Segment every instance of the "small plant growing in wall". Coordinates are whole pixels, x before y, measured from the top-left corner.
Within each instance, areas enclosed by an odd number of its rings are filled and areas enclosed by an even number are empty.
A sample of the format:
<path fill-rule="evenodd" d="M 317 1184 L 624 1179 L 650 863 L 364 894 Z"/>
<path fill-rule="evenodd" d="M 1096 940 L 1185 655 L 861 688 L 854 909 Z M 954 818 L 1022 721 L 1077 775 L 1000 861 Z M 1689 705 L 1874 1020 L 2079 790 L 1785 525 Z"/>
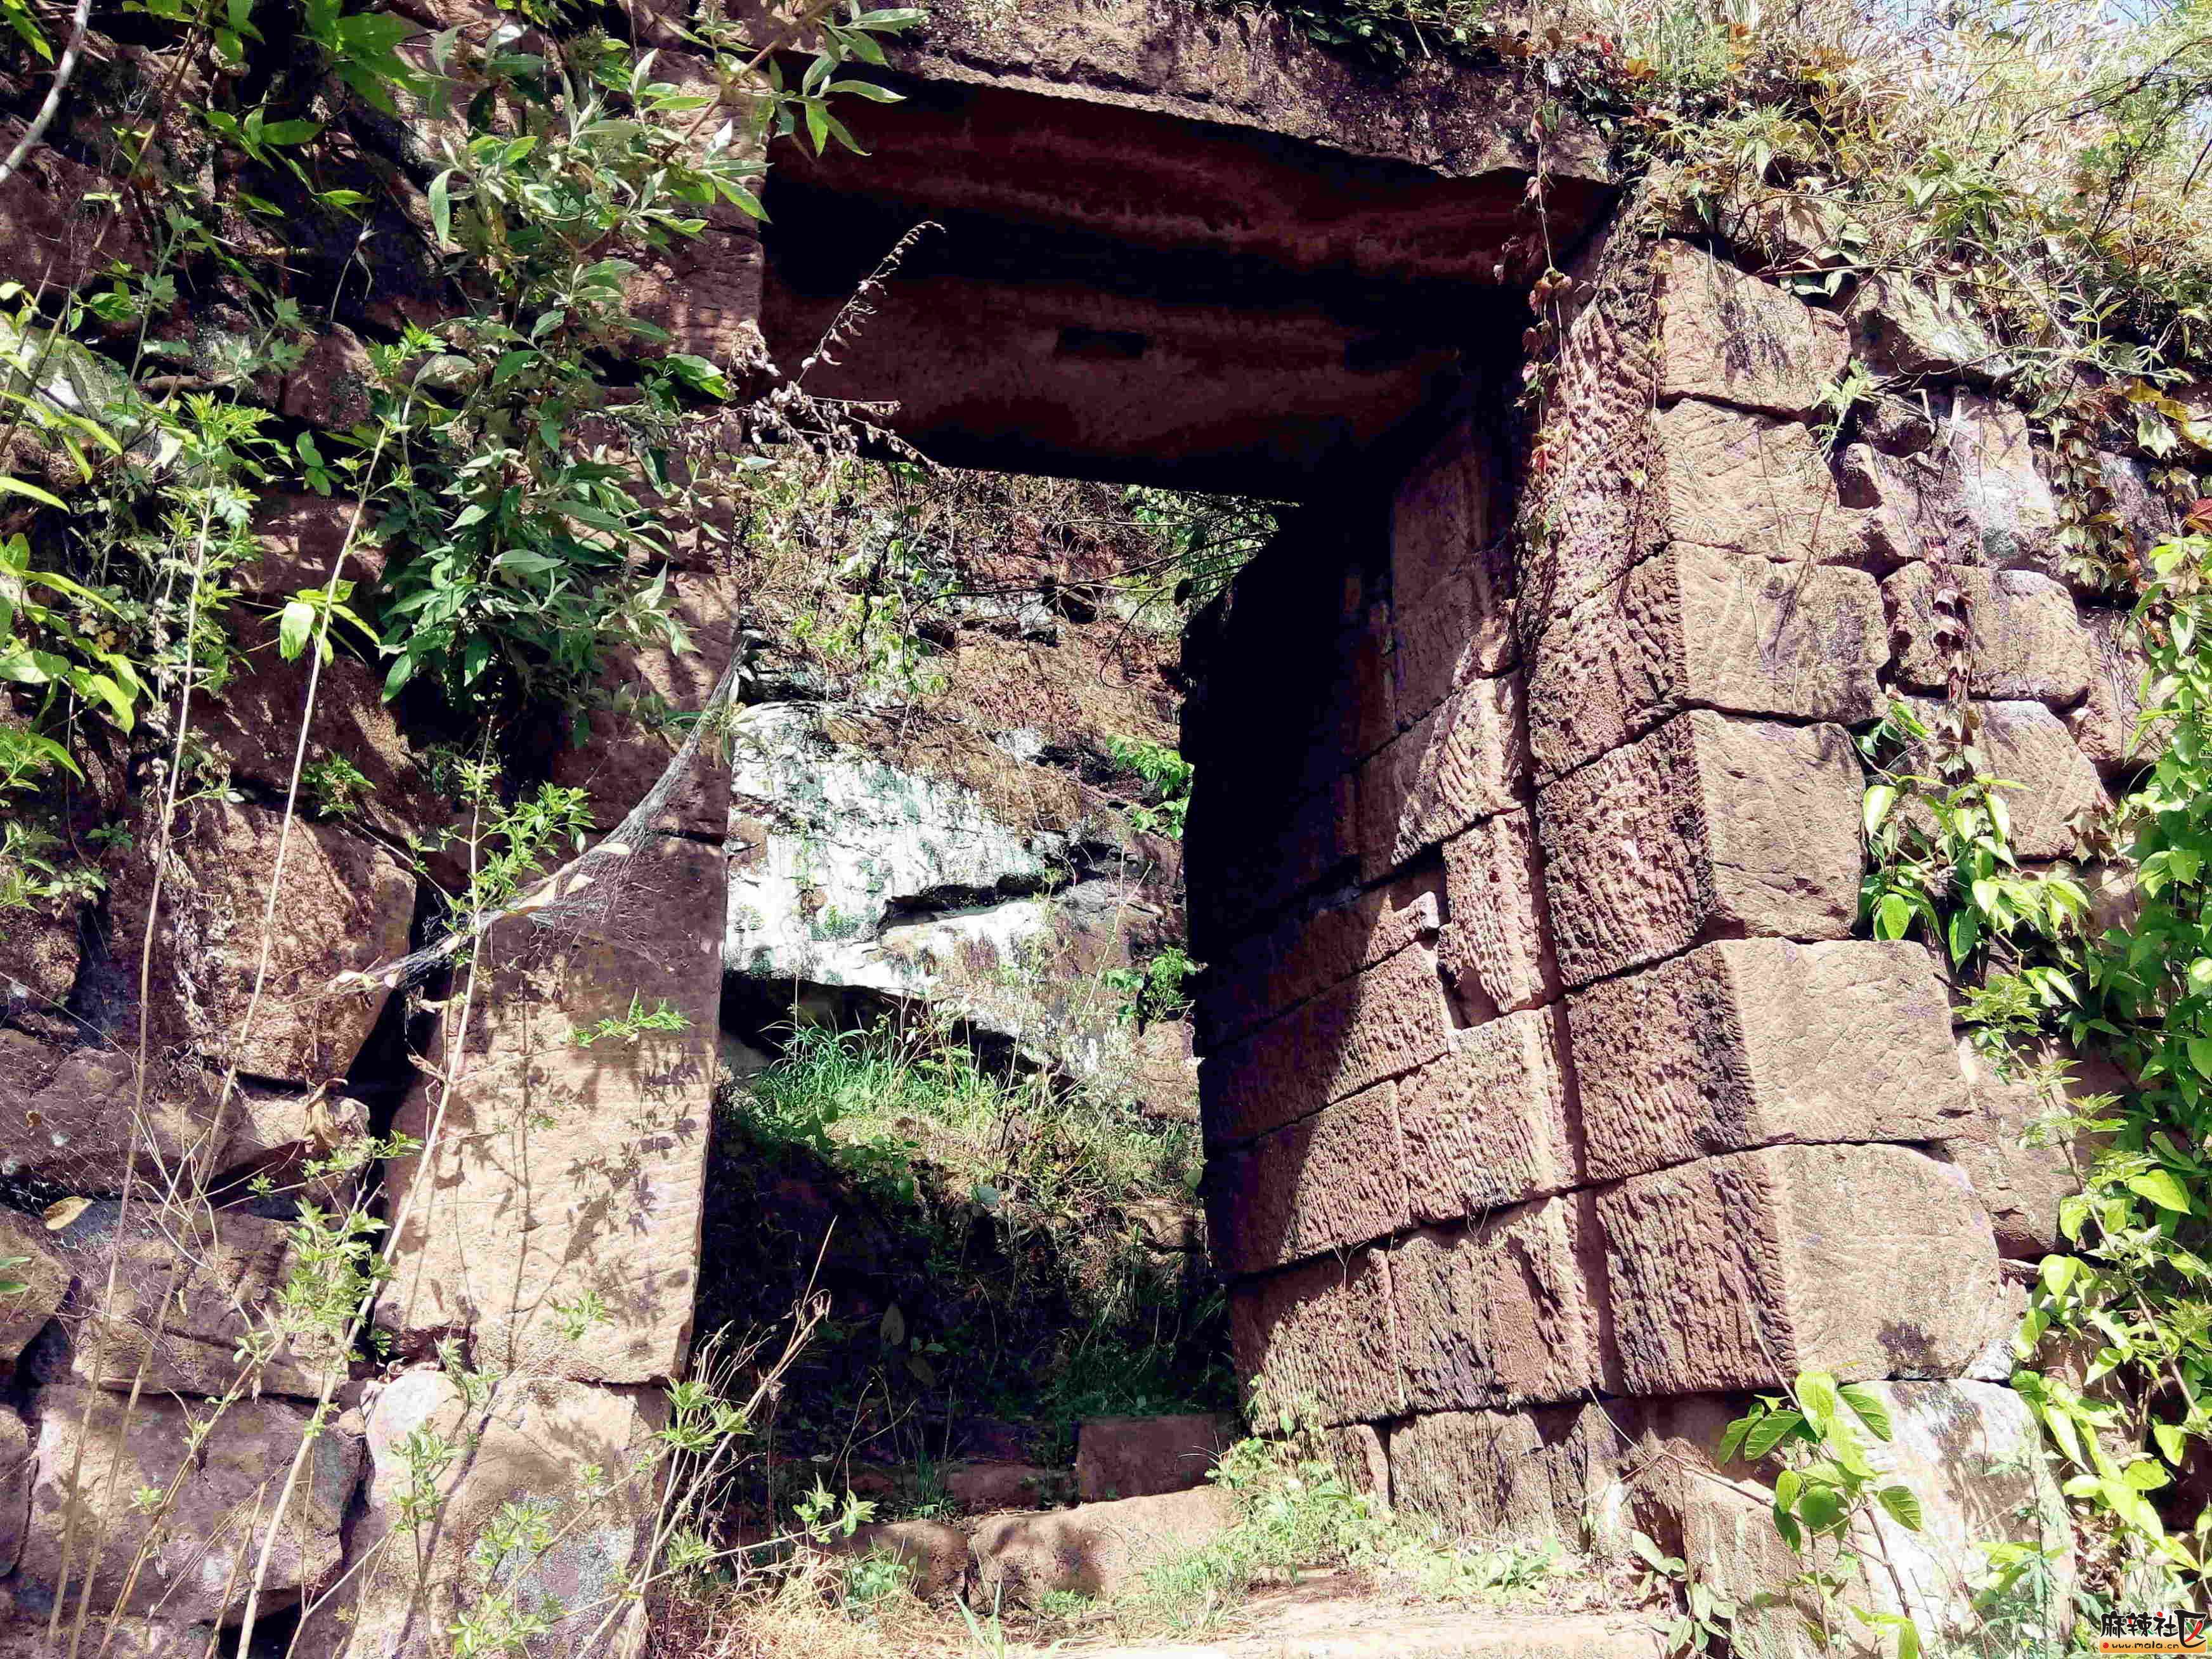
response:
<path fill-rule="evenodd" d="M 580 1029 L 574 1034 L 578 1046 L 587 1049 L 604 1041 L 634 1043 L 647 1032 L 678 1032 L 690 1029 L 690 1018 L 662 997 L 651 1010 L 644 1009 L 639 994 L 634 993 L 626 1013 L 619 1016 L 605 1016 L 589 1027 Z"/>
<path fill-rule="evenodd" d="M 1130 827 L 1139 833 L 1157 834 L 1170 839 L 1180 839 L 1183 832 L 1194 768 L 1173 748 L 1151 740 L 1109 735 L 1105 741 L 1109 754 L 1123 770 L 1137 778 L 1145 787 L 1145 799 L 1126 809 Z"/>
<path fill-rule="evenodd" d="M 1200 969 L 1181 945 L 1169 945 L 1138 966 L 1108 969 L 1101 975 L 1103 985 L 1126 998 L 1121 1018 L 1125 1023 L 1140 1024 L 1179 1018 L 1188 1010 L 1191 1001 L 1188 982 Z"/>
<path fill-rule="evenodd" d="M 1803 1565 L 1793 1584 L 1810 1592 L 1814 1611 L 1806 1615 L 1809 1632 L 1824 1652 L 1847 1635 L 1846 1617 L 1873 1635 L 1893 1638 L 1898 1659 L 1919 1659 L 1923 1650 L 1920 1632 L 1907 1613 L 1872 1609 L 1854 1598 L 1862 1594 L 1869 1559 L 1852 1540 L 1870 1535 L 1877 1512 L 1911 1533 L 1922 1528 L 1922 1503 L 1907 1486 L 1884 1478 L 1869 1459 L 1861 1432 L 1886 1443 L 1893 1433 L 1888 1409 L 1879 1395 L 1862 1384 L 1839 1383 L 1828 1373 L 1801 1372 L 1784 1395 L 1762 1395 L 1725 1431 L 1717 1452 L 1721 1462 L 1773 1460 L 1782 1466 L 1774 1480 L 1771 1519 L 1778 1534 Z"/>

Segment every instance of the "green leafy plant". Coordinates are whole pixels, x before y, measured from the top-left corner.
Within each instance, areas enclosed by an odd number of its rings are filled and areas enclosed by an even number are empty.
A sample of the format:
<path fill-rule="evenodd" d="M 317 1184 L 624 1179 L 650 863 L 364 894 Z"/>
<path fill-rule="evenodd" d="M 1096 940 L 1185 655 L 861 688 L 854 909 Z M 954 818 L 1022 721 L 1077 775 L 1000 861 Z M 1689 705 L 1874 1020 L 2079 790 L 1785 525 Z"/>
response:
<path fill-rule="evenodd" d="M 588 1048 L 605 1040 L 632 1043 L 648 1032 L 677 1032 L 690 1029 L 690 1018 L 665 999 L 659 999 L 653 1009 L 644 1009 L 639 994 L 634 992 L 628 1011 L 621 1016 L 605 1016 L 592 1026 L 577 1030 L 574 1037 L 579 1047 Z"/>
<path fill-rule="evenodd" d="M 1101 976 L 1103 983 L 1126 998 L 1121 1018 L 1126 1022 L 1141 1024 L 1180 1018 L 1192 1005 L 1188 982 L 1200 970 L 1181 945 L 1170 945 L 1151 956 L 1139 967 L 1107 969 Z"/>
<path fill-rule="evenodd" d="M 373 787 L 371 781 L 353 762 L 343 755 L 332 754 L 307 763 L 301 772 L 302 788 L 323 814 L 333 817 L 349 817 L 361 811 Z"/>
<path fill-rule="evenodd" d="M 1846 1635 L 1842 1615 L 1848 1613 L 1869 1634 L 1894 1641 L 1899 1659 L 1921 1659 L 1923 1636 L 1909 1614 L 1869 1607 L 1863 1580 L 1872 1564 L 1852 1540 L 1877 1510 L 1906 1531 L 1917 1532 L 1923 1524 L 1921 1501 L 1908 1486 L 1882 1477 L 1869 1459 L 1860 1432 L 1885 1443 L 1893 1437 L 1890 1416 L 1880 1396 L 1860 1383 L 1839 1384 L 1826 1372 L 1800 1372 L 1785 1395 L 1761 1395 L 1725 1431 L 1717 1450 L 1718 1461 L 1776 1462 L 1771 1513 L 1776 1531 L 1803 1564 L 1796 1583 L 1814 1593 L 1814 1612 L 1807 1615 L 1808 1634 L 1823 1650 L 1834 1647 Z"/>
<path fill-rule="evenodd" d="M 1140 833 L 1158 834 L 1170 839 L 1181 839 L 1187 815 L 1194 769 L 1174 748 L 1149 739 L 1109 736 L 1104 742 L 1109 757 L 1124 770 L 1144 784 L 1146 799 L 1125 810 L 1131 827 Z"/>

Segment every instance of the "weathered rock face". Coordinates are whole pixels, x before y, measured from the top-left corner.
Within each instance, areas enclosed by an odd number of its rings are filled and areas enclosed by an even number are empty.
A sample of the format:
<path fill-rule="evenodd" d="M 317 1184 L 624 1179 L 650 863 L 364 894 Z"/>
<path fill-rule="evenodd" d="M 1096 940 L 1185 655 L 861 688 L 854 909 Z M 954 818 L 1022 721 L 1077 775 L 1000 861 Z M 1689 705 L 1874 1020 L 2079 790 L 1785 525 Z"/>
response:
<path fill-rule="evenodd" d="M 314 1084 L 343 1074 L 374 1023 L 382 998 L 334 986 L 340 975 L 368 969 L 405 953 L 415 899 L 415 878 L 383 847 L 339 828 L 295 818 L 287 836 L 279 813 L 252 805 L 210 799 L 180 811 L 155 937 L 151 1016 L 157 1048 L 184 1051 L 214 1066 L 230 1065 L 259 1078 Z M 133 964 L 153 891 L 143 861 L 132 863 L 113 896 L 115 956 Z M 280 896 L 269 931 L 265 977 L 262 960 L 264 906 L 273 880 Z M 158 803 L 149 802 L 137 839 L 149 847 L 158 842 L 149 822 Z M 136 1036 L 128 1014 L 113 1030 L 118 1040 Z"/>
<path fill-rule="evenodd" d="M 732 979 L 757 984 L 763 1001 L 797 986 L 865 993 L 926 1004 L 1012 1044 L 1028 1058 L 1170 1115 L 1186 1115 L 1192 1080 L 1172 1024 L 1140 1033 L 1106 975 L 1131 969 L 1161 941 L 1174 872 L 1173 844 L 1112 830 L 1100 800 L 1065 772 L 1036 763 L 1011 736 L 998 743 L 944 722 L 904 743 L 883 717 L 846 705 L 770 703 L 744 710 L 733 726 L 732 856 L 724 960 Z"/>
<path fill-rule="evenodd" d="M 298 1651 L 314 1659 L 410 1659 L 446 1652 L 453 1620 L 487 1589 L 479 1542 L 504 1505 L 520 1505 L 553 1520 L 550 1547 L 520 1549 L 498 1582 L 518 1611 L 550 1618 L 543 1650 L 560 1654 L 610 1650 L 632 1633 L 635 1611 L 619 1594 L 623 1577 L 641 1566 L 650 1545 L 656 1492 L 650 1440 L 665 1419 L 659 1392 L 605 1388 L 538 1377 L 515 1377 L 494 1385 L 487 1400 L 472 1403 L 442 1371 L 411 1370 L 384 1385 L 367 1406 L 365 1510 L 349 1529 L 349 1548 L 362 1567 L 304 1619 Z M 447 1447 L 458 1455 L 426 1465 L 425 1447 Z"/>
<path fill-rule="evenodd" d="M 270 1400 L 233 1402 L 197 1447 L 190 1431 L 195 1409 L 183 1401 L 148 1395 L 126 1418 L 126 1399 L 101 1389 L 48 1385 L 32 1401 L 37 1435 L 28 1522 L 16 1583 L 17 1608 L 41 1614 L 62 1580 L 65 1553 L 91 1578 L 91 1605 L 97 1613 L 116 1609 L 175 1624 L 234 1623 L 243 1615 L 243 1594 L 270 1533 L 262 1516 L 309 1425 L 309 1408 Z M 319 1431 L 285 1519 L 276 1531 L 261 1605 L 270 1612 L 289 1607 L 327 1585 L 341 1569 L 339 1522 L 360 1473 L 360 1431 L 341 1420 Z M 138 1508 L 134 1495 L 147 1490 L 167 1494 L 166 1506 L 150 1513 Z"/>
<path fill-rule="evenodd" d="M 1238 1437 L 1235 1422 L 1212 1413 L 1141 1418 L 1103 1418 L 1085 1420 L 1079 1427 L 1076 1471 L 1078 1496 L 1085 1502 L 1160 1495 L 1203 1486 L 1218 1455 Z"/>
<path fill-rule="evenodd" d="M 386 1176 L 395 1225 L 392 1279 L 379 1299 L 375 1320 L 405 1353 L 427 1352 L 441 1335 L 469 1330 L 477 1364 L 601 1382 L 640 1382 L 680 1375 L 690 1340 L 718 1015 L 719 945 L 707 919 L 722 912 L 722 860 L 717 851 L 671 837 L 653 837 L 629 859 L 600 862 L 598 879 L 569 905 L 517 915 L 495 927 L 479 948 L 466 1044 L 445 1037 L 435 1060 L 451 1083 L 420 1082 L 399 1108 L 394 1127 L 429 1149 L 392 1164 Z M 682 1016 L 683 1027 L 578 1041 L 601 1023 L 666 1005 Z"/>
<path fill-rule="evenodd" d="M 216 1398 L 249 1378 L 263 1395 L 319 1399 L 326 1381 L 344 1376 L 348 1358 L 333 1334 L 283 1319 L 277 1297 L 301 1267 L 287 1225 L 249 1214 L 211 1211 L 189 1217 L 170 1216 L 142 1199 L 125 1232 L 115 1201 L 95 1203 L 58 1236 L 58 1258 L 76 1276 L 65 1321 L 70 1379 L 127 1394 L 136 1386 L 152 1392 Z M 249 1348 L 261 1356 L 251 1363 L 240 1356 Z"/>
<path fill-rule="evenodd" d="M 1587 1510 L 1610 1548 L 1639 1526 L 1745 1585 L 1787 1577 L 1755 1490 L 1657 1491 L 1622 1451 L 1680 1444 L 1703 1458 L 1737 1407 L 1715 1391 L 1775 1388 L 1807 1368 L 1928 1394 L 1930 1411 L 2009 1419 L 2019 1401 L 1964 1377 L 1998 1374 L 2015 1312 L 1998 1255 L 2039 1253 L 2075 1170 L 2064 1151 L 2019 1145 L 2032 1103 L 1961 1064 L 1941 967 L 1921 945 L 1856 939 L 1865 769 L 1855 742 L 1896 697 L 1964 686 L 1975 763 L 2011 783 L 2014 848 L 2024 859 L 2071 855 L 2125 757 L 2142 664 L 2116 613 L 2085 606 L 2061 557 L 2060 516 L 2024 416 L 1989 392 L 2005 371 L 1987 343 L 1901 282 L 1866 289 L 1848 319 L 1811 310 L 1716 255 L 1618 225 L 1594 238 L 1571 274 L 1545 422 L 1521 485 L 1527 545 L 1517 568 L 1500 553 L 1507 460 L 1479 414 L 1438 435 L 1379 510 L 1308 511 L 1205 628 L 1186 748 L 1231 781 L 1194 805 L 1188 878 L 1211 981 L 1199 1004 L 1213 1242 L 1230 1289 L 1238 1369 L 1264 1406 L 1308 1409 L 1369 1489 L 1477 1530 L 1576 1528 Z M 1846 331 L 1924 386 L 1855 414 L 1832 464 L 1812 422 L 1846 356 Z M 1285 653 L 1315 669 L 1264 700 L 1219 684 Z"/>
<path fill-rule="evenodd" d="M 1130 1588 L 1146 1571 L 1199 1548 L 1235 1524 L 1237 1509 L 1229 1493 L 1209 1487 L 1154 1496 L 1129 1498 L 1042 1514 L 1004 1516 L 986 1522 L 971 1539 L 979 1599 L 985 1606 L 1004 1603 L 1034 1606 L 1045 1593 L 1061 1590 L 1103 1599 Z"/>

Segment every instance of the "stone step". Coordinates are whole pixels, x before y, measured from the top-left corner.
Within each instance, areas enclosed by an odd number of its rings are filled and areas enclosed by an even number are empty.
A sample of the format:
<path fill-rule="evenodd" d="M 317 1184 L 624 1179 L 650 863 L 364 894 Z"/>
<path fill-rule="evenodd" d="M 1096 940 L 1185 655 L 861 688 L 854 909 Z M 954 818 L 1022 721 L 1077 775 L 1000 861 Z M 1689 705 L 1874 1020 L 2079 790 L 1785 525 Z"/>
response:
<path fill-rule="evenodd" d="M 1054 1651 L 1082 1655 L 1084 1659 L 1664 1659 L 1668 1649 L 1657 1616 L 1612 1613 L 1521 1613 L 1486 1609 L 1446 1612 L 1410 1610 L 1331 1598 L 1268 1612 L 1252 1621 L 1239 1618 L 1239 1632 L 1209 1641 L 1069 1650 L 1016 1649 L 1023 1656 Z"/>

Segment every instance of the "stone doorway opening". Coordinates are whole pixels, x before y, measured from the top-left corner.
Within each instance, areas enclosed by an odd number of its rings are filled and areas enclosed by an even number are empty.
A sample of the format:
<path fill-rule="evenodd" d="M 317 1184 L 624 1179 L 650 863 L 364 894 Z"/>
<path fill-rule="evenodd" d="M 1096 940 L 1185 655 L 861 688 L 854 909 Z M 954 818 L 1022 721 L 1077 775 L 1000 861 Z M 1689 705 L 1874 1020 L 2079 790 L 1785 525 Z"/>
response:
<path fill-rule="evenodd" d="M 1381 146 L 1346 138 L 1372 112 L 1321 94 L 1298 110 L 1203 110 L 1180 94 L 1074 85 L 1048 89 L 939 62 L 901 79 L 907 97 L 855 129 L 872 156 L 856 166 L 801 157 L 774 176 L 761 248 L 760 325 L 772 356 L 816 396 L 852 401 L 939 463 L 1113 485 L 1224 492 L 1278 502 L 1277 531 L 1233 593 L 1205 608 L 1178 679 L 1192 694 L 1176 742 L 1201 770 L 1188 843 L 1193 957 L 1235 957 L 1326 898 L 1382 941 L 1426 895 L 1427 986 L 1468 1027 L 1509 1006 L 1435 962 L 1444 869 L 1440 834 L 1379 872 L 1290 846 L 1316 793 L 1345 782 L 1421 698 L 1424 715 L 1470 677 L 1483 679 L 1493 739 L 1505 741 L 1503 534 L 1510 522 L 1528 281 L 1550 257 L 1506 110 L 1480 75 L 1463 76 L 1498 120 L 1447 147 L 1398 134 Z M 1111 933 L 1147 896 L 1121 852 L 1070 838 L 1076 880 L 1024 879 L 988 805 L 994 788 L 957 751 L 1020 738 L 981 728 L 945 743 L 922 784 L 849 766 L 852 714 L 755 707 L 737 741 L 726 1031 L 738 1066 L 756 1066 L 797 1021 L 864 1041 L 872 1026 L 912 1030 L 915 1006 L 881 964 L 898 947 L 1009 965 L 1012 953 L 991 931 L 1042 895 L 1060 904 L 1113 887 L 1096 925 Z M 1217 1217 L 1212 1264 L 1243 1281 L 1283 1265 L 1257 1242 L 1265 1206 L 1296 1207 L 1297 1160 L 1255 1170 L 1250 1127 L 1224 1119 L 1192 1138 Z M 909 915 L 827 896 L 854 848 L 829 849 L 830 821 L 928 826 L 958 846 L 937 892 Z M 879 1329 L 920 1328 L 864 1232 L 823 1179 L 784 1172 L 783 1203 L 845 1230 L 829 1268 Z M 1197 1012 L 1217 1075 L 1279 1006 L 1235 1012 L 1209 990 Z M 1601 179 L 1561 178 L 1549 228 L 1576 237 L 1605 198 Z M 1419 549 L 1393 531 L 1407 487 L 1436 498 L 1437 521 Z M 808 874 L 793 875 L 792 802 L 821 805 Z M 750 1258 L 717 1245 L 717 1199 L 709 1198 L 702 1320 L 719 1269 Z M 1179 1368 L 1188 1404 L 1227 1407 L 1200 1354 Z M 1185 1297 L 1213 1268 L 1187 1248 L 1174 1253 Z M 1385 915 L 1364 894 L 1384 875 L 1413 897 Z M 1404 649 L 1394 633 L 1393 592 L 1410 618 L 1437 614 Z M 1187 1334 L 1194 1347 L 1222 1346 L 1218 1306 Z M 807 970 L 778 940 L 808 933 Z M 1084 964 L 1042 964 L 1073 988 Z M 1188 1050 L 1140 1058 L 1188 1067 Z M 1519 805 L 1526 779 L 1496 781 Z"/>
<path fill-rule="evenodd" d="M 822 396 L 897 398 L 910 441 L 965 464 L 1259 492 L 1299 503 L 1285 532 L 1196 628 L 1183 750 L 1197 768 L 1187 849 L 1212 1246 L 1224 1271 L 1239 1383 L 1325 1429 L 1341 1467 L 1393 1501 L 1476 1529 L 1577 1534 L 1588 1513 L 1616 1550 L 1633 1522 L 1693 1561 L 1720 1564 L 1743 1517 L 1695 1480 L 1742 1395 L 1820 1368 L 1892 1391 L 1899 1412 L 1971 1416 L 1996 1440 L 2027 1434 L 2018 1398 L 1972 1379 L 2001 1374 L 2008 1313 L 1990 1206 L 1964 1174 L 1974 1113 L 1927 953 L 1855 939 L 1863 775 L 1851 738 L 1917 672 L 1891 653 L 1889 605 L 1907 606 L 1922 535 L 1879 461 L 1832 467 L 1815 430 L 1824 391 L 1850 356 L 1844 322 L 1746 270 L 1727 243 L 1633 212 L 1604 223 L 1613 189 L 1593 142 L 1549 125 L 1512 71 L 1428 67 L 1388 94 L 1319 58 L 1274 81 L 1227 28 L 1095 20 L 955 20 L 901 67 L 909 100 L 883 115 L 886 163 L 800 160 L 776 186 L 759 313 L 774 350 L 804 361 L 842 293 L 896 235 L 933 228 L 869 295 L 884 347 L 817 362 Z M 2094 795 L 2092 768 L 2041 707 L 1992 720 L 2025 759 L 2033 726 Z"/>

